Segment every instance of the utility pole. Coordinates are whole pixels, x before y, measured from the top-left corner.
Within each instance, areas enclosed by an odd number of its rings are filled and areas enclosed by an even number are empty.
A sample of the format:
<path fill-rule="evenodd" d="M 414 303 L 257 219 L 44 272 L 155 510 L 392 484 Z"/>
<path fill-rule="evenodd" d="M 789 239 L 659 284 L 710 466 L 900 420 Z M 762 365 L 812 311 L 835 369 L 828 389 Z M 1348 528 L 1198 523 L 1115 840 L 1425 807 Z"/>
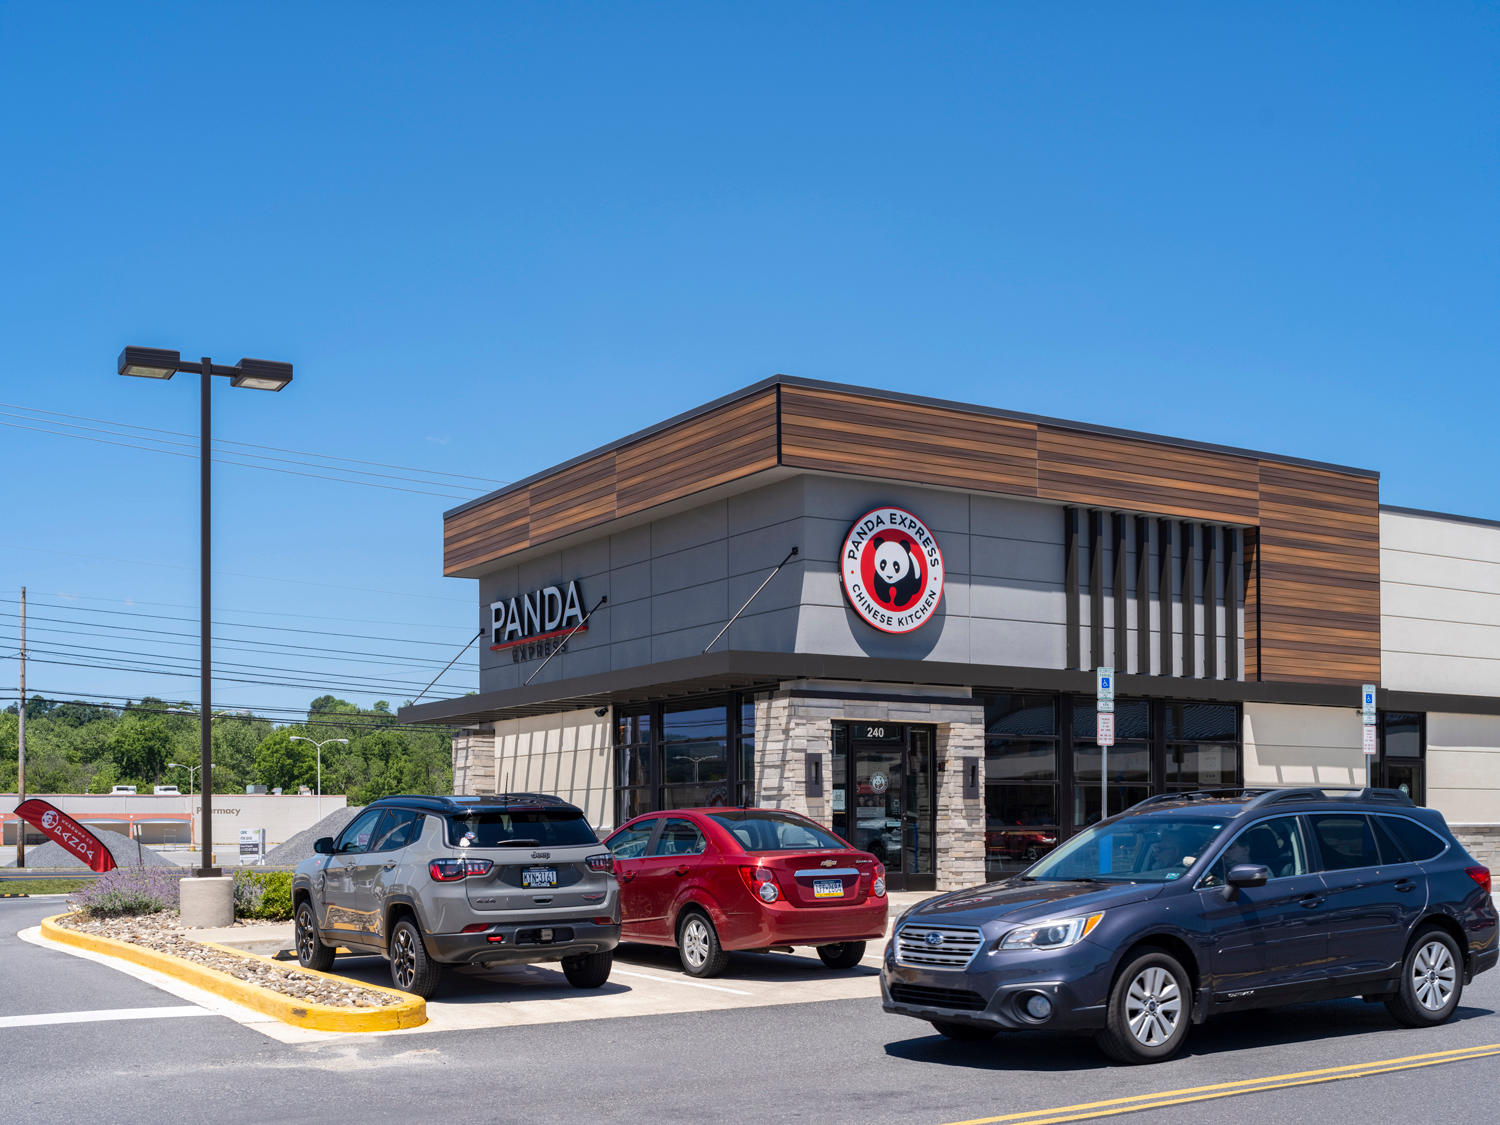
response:
<path fill-rule="evenodd" d="M 22 585 L 20 600 L 19 702 L 18 719 L 18 801 L 23 804 L 26 799 L 25 766 L 26 748 L 25 734 L 26 730 L 26 588 Z M 25 865 L 25 840 L 26 821 L 18 819 L 18 839 L 16 853 L 16 866 L 22 869 Z"/>

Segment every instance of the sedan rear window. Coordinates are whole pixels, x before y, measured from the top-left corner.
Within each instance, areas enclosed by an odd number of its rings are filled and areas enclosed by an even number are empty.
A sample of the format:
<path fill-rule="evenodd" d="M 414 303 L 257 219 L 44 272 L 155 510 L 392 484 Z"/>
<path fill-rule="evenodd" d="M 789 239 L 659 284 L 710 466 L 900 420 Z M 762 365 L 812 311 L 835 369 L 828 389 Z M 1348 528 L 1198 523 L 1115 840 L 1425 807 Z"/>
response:
<path fill-rule="evenodd" d="M 480 810 L 446 817 L 449 846 L 492 847 L 518 846 L 565 846 L 597 843 L 597 836 L 580 811 L 573 809 L 516 809 L 512 810 Z"/>
<path fill-rule="evenodd" d="M 848 849 L 849 845 L 814 823 L 799 818 L 773 812 L 738 811 L 709 814 L 711 819 L 729 831 L 747 852 Z"/>

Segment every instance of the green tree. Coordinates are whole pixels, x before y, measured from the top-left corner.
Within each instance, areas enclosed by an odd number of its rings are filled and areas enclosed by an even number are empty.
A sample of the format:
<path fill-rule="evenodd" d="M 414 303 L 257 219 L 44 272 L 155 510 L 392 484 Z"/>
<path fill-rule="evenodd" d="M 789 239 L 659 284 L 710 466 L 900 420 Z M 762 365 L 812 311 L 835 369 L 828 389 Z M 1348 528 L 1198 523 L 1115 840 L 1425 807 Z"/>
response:
<path fill-rule="evenodd" d="M 316 772 L 314 748 L 306 742 L 292 742 L 293 729 L 283 728 L 273 732 L 261 741 L 256 750 L 254 758 L 256 775 L 260 783 L 270 788 L 280 787 L 285 791 L 295 792 L 297 785 L 313 785 Z"/>
<path fill-rule="evenodd" d="M 138 784 L 153 784 L 159 781 L 173 748 L 173 740 L 169 730 L 159 719 L 131 717 L 121 722 L 111 741 L 111 756 L 121 777 L 132 779 Z"/>

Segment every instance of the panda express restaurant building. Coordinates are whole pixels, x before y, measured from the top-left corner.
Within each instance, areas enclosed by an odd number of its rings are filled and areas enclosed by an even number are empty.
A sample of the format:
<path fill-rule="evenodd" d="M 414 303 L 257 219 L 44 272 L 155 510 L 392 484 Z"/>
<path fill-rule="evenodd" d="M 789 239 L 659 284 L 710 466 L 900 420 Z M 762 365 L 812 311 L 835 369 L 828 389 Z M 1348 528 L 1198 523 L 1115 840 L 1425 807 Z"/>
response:
<path fill-rule="evenodd" d="M 884 858 L 893 888 L 957 888 L 1017 870 L 1100 815 L 1102 767 L 1112 813 L 1152 793 L 1219 786 L 1364 783 L 1360 685 L 1379 685 L 1375 779 L 1442 809 L 1481 859 L 1490 854 L 1500 822 L 1500 524 L 1380 506 L 1376 472 L 899 394 L 776 376 L 444 513 L 444 573 L 477 580 L 481 623 L 480 694 L 403 708 L 402 719 L 455 725 L 455 792 L 548 791 L 580 804 L 596 824 L 612 825 L 646 809 L 739 803 L 797 809 Z M 1115 742 L 1105 757 L 1096 741 L 1095 667 L 1116 669 Z"/>

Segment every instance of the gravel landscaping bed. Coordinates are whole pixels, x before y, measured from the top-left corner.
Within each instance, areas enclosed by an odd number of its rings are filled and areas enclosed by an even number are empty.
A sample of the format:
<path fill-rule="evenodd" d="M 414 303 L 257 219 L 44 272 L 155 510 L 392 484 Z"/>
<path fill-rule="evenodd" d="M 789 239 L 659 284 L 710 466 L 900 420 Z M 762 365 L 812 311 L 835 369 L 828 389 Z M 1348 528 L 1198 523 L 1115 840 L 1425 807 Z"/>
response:
<path fill-rule="evenodd" d="M 222 971 L 242 980 L 306 1002 L 345 1008 L 381 1008 L 399 1003 L 397 997 L 349 982 L 331 981 L 260 959 L 208 947 L 193 939 L 190 931 L 180 927 L 176 912 L 164 912 L 160 914 L 91 919 L 79 914 L 71 914 L 57 920 L 58 926 L 84 933 L 139 945 L 194 963 Z"/>

